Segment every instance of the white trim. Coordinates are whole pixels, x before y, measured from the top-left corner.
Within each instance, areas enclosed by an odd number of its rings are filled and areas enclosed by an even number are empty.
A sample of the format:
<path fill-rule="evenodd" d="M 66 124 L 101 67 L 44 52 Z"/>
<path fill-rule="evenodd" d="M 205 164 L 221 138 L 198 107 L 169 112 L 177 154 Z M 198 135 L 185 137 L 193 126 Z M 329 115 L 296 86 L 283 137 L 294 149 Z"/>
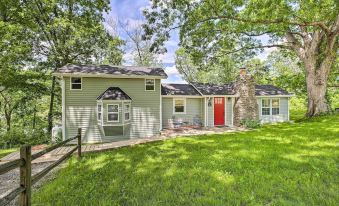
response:
<path fill-rule="evenodd" d="M 200 95 L 203 96 L 203 92 L 202 94 L 199 89 L 194 86 L 194 84 L 189 83 L 189 85 L 190 85 L 196 90 L 197 90 Z"/>
<path fill-rule="evenodd" d="M 161 88 L 162 84 L 161 86 L 161 81 L 159 82 L 160 88 L 159 86 L 160 101 L 159 113 L 160 123 L 159 131 L 161 131 L 163 129 L 162 126 L 162 101 Z"/>
<path fill-rule="evenodd" d="M 231 104 L 232 112 L 232 116 L 231 119 L 232 117 L 231 122 L 231 126 L 234 126 L 234 98 L 231 98 Z"/>
<path fill-rule="evenodd" d="M 261 98 L 261 109 L 260 107 L 261 116 L 271 116 L 272 114 L 272 106 L 271 108 L 272 103 L 270 98 Z M 267 107 L 268 106 L 263 107 L 263 100 L 269 100 L 269 106 Z M 270 114 L 266 115 L 268 114 L 264 114 L 262 113 L 263 109 L 262 111 L 263 108 L 267 109 L 268 107 Z"/>
<path fill-rule="evenodd" d="M 147 92 L 150 91 L 155 91 L 155 84 L 156 86 L 155 82 L 156 82 L 154 78 L 145 78 L 144 85 L 145 92 L 146 90 Z M 146 81 L 149 80 L 153 80 L 153 90 L 147 90 L 146 87 L 147 86 Z"/>
<path fill-rule="evenodd" d="M 296 95 L 292 94 L 290 95 L 267 95 L 260 96 L 258 95 L 254 97 L 258 98 L 274 98 L 289 97 L 293 97 Z"/>
<path fill-rule="evenodd" d="M 173 114 L 186 114 L 186 109 L 187 111 L 186 104 L 186 98 L 173 98 Z M 184 102 L 184 112 L 175 112 L 175 101 L 177 100 L 183 100 Z"/>
<path fill-rule="evenodd" d="M 129 103 L 133 101 L 131 100 L 97 100 L 97 102 L 105 102 L 103 103 L 115 102 L 113 103 L 120 102 L 118 103 L 122 102 L 125 102 Z"/>
<path fill-rule="evenodd" d="M 81 77 L 70 77 L 70 90 L 73 91 L 82 91 L 83 83 L 83 78 Z M 72 81 L 72 78 L 80 78 L 81 80 L 80 86 L 81 84 L 81 89 L 72 89 L 72 83 L 73 85 Z M 80 83 L 74 83 L 78 85 Z"/>
<path fill-rule="evenodd" d="M 103 102 L 101 102 L 102 108 L 101 122 L 102 127 L 104 124 L 104 118 L 103 120 L 104 112 L 104 106 Z"/>
<path fill-rule="evenodd" d="M 101 125 L 102 123 L 101 121 L 103 113 L 103 109 L 102 104 L 97 103 L 97 116 L 97 120 Z M 98 107 L 99 105 L 101 109 L 101 111 L 99 112 L 99 107 Z M 99 117 L 99 113 L 100 113 L 101 113 L 100 118 Z"/>
<path fill-rule="evenodd" d="M 125 123 L 127 120 L 127 122 L 131 120 L 131 103 L 128 103 L 124 104 L 123 102 L 123 111 L 124 117 L 123 115 L 124 121 Z M 125 110 L 125 105 L 129 105 L 129 110 L 127 113 Z M 129 113 L 129 119 L 126 120 L 125 118 L 125 114 L 128 113 Z"/>
<path fill-rule="evenodd" d="M 120 113 L 120 105 L 118 104 L 107 104 L 106 106 L 107 110 L 106 115 L 107 113 L 106 118 L 107 118 L 106 121 L 109 122 L 119 122 L 120 118 L 119 115 L 120 117 L 119 111 Z M 108 110 L 108 106 L 113 106 L 116 105 L 118 106 L 118 112 L 109 112 Z M 111 114 L 118 114 L 118 120 L 113 120 L 109 121 L 108 119 L 108 115 Z"/>
<path fill-rule="evenodd" d="M 64 141 L 66 138 L 66 104 L 65 99 L 66 101 L 65 93 L 66 95 L 65 88 L 65 80 L 63 77 L 61 80 L 62 99 L 62 137 Z"/>
<path fill-rule="evenodd" d="M 224 124 L 226 127 L 227 123 L 227 99 L 228 98 L 224 97 Z"/>
<path fill-rule="evenodd" d="M 239 95 L 204 95 L 202 96 L 209 97 L 239 97 Z"/>
<path fill-rule="evenodd" d="M 271 115 L 274 116 L 279 116 L 281 112 L 281 110 L 280 106 L 281 106 L 280 102 L 280 98 L 271 98 Z M 273 107 L 272 100 L 276 100 L 274 99 L 278 100 L 279 105 L 278 109 L 279 107 L 279 113 L 274 115 L 273 114 Z M 276 106 L 275 108 L 277 108 Z"/>
<path fill-rule="evenodd" d="M 290 121 L 290 117 L 289 104 L 290 99 L 288 97 L 287 102 L 287 110 L 288 114 L 287 115 L 288 121 Z"/>
<path fill-rule="evenodd" d="M 214 117 L 215 119 L 214 110 L 214 98 L 216 97 L 212 97 L 212 109 L 213 113 L 212 111 L 213 117 L 213 121 L 212 119 L 213 127 L 215 127 L 214 119 L 215 121 Z"/>
<path fill-rule="evenodd" d="M 186 95 L 161 95 L 162 98 L 206 98 L 204 96 L 200 96 Z"/>
<path fill-rule="evenodd" d="M 208 102 L 207 101 L 207 97 L 205 97 L 205 127 L 207 127 L 207 108 L 208 110 L 207 106 Z"/>
<path fill-rule="evenodd" d="M 93 74 L 75 73 L 53 73 L 52 76 L 63 77 L 93 77 L 110 78 L 129 78 L 142 79 L 146 78 L 155 79 L 166 79 L 169 77 L 158 76 L 140 75 L 126 75 L 120 74 L 122 75 L 104 74 Z"/>
<path fill-rule="evenodd" d="M 107 126 L 114 126 L 118 127 L 131 124 L 131 122 L 125 122 L 125 123 L 111 124 L 105 124 L 101 125 L 102 127 Z M 107 137 L 109 136 L 104 136 Z M 116 136 L 111 136 L 114 137 Z"/>

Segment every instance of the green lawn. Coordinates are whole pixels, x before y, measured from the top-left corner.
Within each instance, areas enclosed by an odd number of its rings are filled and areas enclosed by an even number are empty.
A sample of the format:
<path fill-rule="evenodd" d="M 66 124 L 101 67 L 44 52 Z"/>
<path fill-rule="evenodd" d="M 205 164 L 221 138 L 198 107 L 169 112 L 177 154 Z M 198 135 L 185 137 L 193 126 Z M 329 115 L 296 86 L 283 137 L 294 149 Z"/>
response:
<path fill-rule="evenodd" d="M 11 148 L 9 149 L 0 149 L 0 159 L 5 156 L 19 149 L 17 148 Z"/>
<path fill-rule="evenodd" d="M 339 115 L 323 117 L 296 123 L 286 123 L 275 125 L 267 125 L 258 130 L 240 133 L 188 137 L 123 148 L 103 153 L 85 155 L 80 164 L 75 158 L 68 162 L 68 166 L 61 170 L 54 180 L 44 185 L 38 192 L 33 195 L 33 203 L 43 205 L 186 205 L 338 205 L 339 201 L 339 151 L 337 146 L 339 138 Z"/>

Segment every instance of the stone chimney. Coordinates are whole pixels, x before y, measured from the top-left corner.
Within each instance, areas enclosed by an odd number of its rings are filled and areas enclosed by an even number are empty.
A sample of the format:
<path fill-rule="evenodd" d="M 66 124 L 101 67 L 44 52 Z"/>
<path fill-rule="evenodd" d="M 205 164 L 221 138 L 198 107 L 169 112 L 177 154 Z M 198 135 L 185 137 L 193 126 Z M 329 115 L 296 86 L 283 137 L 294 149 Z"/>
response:
<path fill-rule="evenodd" d="M 255 95 L 255 82 L 253 76 L 247 74 L 246 68 L 240 68 L 239 76 L 237 78 L 235 82 L 234 87 L 236 93 L 238 97 L 235 99 L 234 110 L 234 125 L 236 126 L 240 126 L 241 120 L 246 119 L 258 119 L 258 106 L 257 101 Z"/>

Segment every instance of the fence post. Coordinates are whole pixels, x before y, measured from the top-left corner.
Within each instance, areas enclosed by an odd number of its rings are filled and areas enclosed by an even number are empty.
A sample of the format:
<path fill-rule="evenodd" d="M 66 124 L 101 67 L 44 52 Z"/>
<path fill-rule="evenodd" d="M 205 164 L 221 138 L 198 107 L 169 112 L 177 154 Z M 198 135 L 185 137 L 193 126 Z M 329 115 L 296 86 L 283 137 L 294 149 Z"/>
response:
<path fill-rule="evenodd" d="M 78 159 L 82 158 L 81 157 L 81 128 L 78 128 L 78 135 L 77 133 L 78 139 Z"/>
<path fill-rule="evenodd" d="M 21 165 L 20 168 L 20 186 L 25 188 L 25 191 L 20 194 L 19 201 L 19 205 L 22 206 L 30 206 L 31 204 L 31 146 L 29 145 L 25 145 L 20 148 L 20 159 L 21 157 L 24 161 L 24 165 Z"/>

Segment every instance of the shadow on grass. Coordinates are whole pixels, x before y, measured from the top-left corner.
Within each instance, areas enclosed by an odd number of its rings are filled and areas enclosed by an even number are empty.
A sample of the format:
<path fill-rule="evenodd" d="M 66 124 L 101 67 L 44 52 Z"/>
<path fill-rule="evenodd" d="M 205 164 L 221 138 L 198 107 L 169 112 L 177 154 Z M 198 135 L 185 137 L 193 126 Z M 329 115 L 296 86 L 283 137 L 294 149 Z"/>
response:
<path fill-rule="evenodd" d="M 268 204 L 279 205 L 335 205 L 338 201 L 337 188 L 338 182 L 338 152 L 337 148 L 338 136 L 338 116 L 328 117 L 323 117 L 324 121 L 309 121 L 298 124 L 283 124 L 267 126 L 255 131 L 217 135 L 194 136 L 134 146 L 98 154 L 87 154 L 80 163 L 74 159 L 69 162 L 67 167 L 61 171 L 55 179 L 41 189 L 34 197 L 34 204 L 71 205 L 180 205 L 264 205 Z"/>

